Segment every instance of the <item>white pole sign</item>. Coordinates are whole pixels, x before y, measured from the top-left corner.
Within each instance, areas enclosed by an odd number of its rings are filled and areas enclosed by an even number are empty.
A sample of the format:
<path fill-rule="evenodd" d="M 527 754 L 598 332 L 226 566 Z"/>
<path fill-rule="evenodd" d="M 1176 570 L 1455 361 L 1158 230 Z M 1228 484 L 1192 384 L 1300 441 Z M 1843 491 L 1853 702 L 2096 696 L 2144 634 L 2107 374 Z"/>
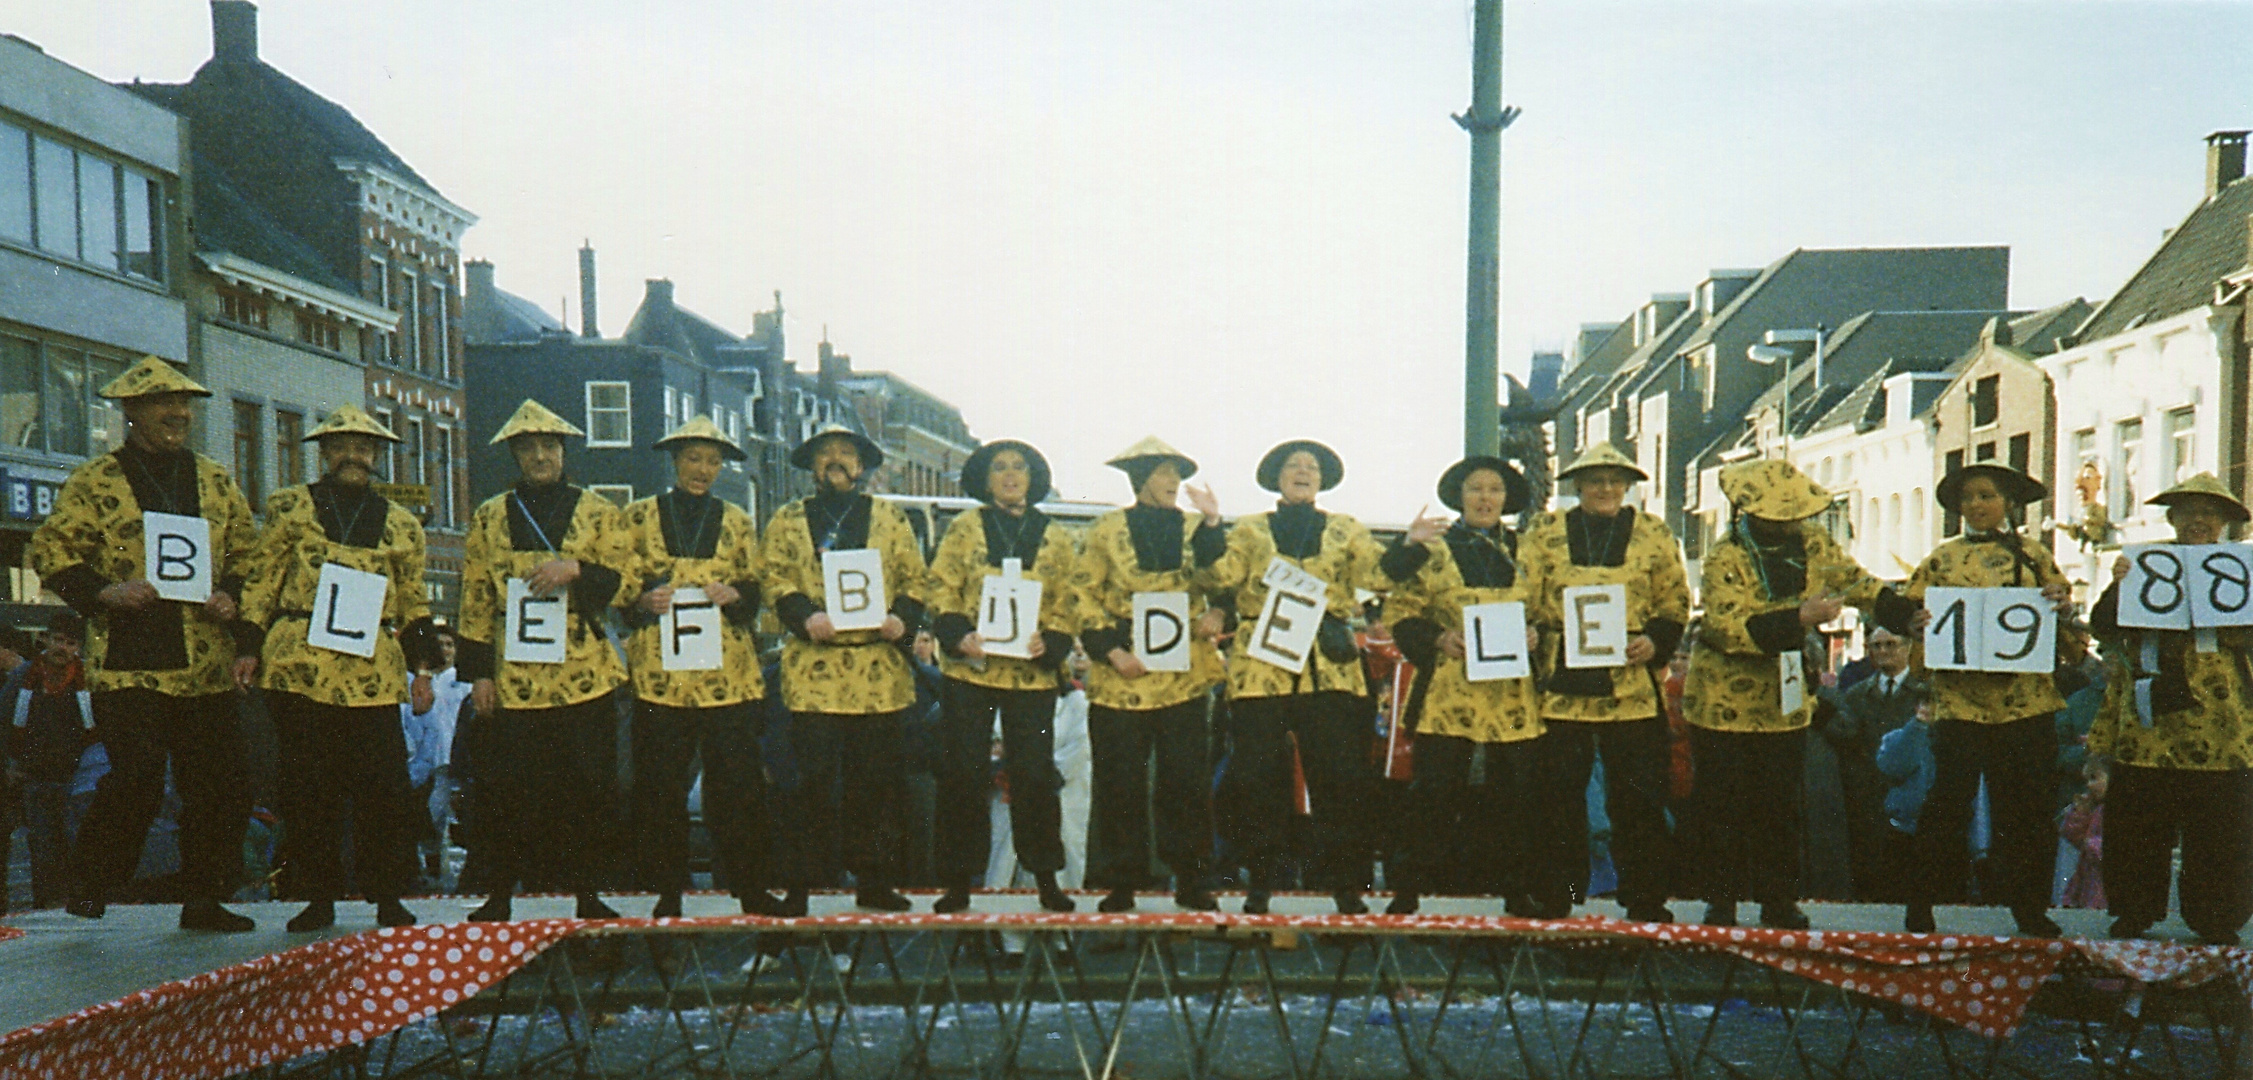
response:
<path fill-rule="evenodd" d="M 1620 667 L 1626 663 L 1627 629 L 1626 587 L 1622 584 L 1566 587 L 1562 592 L 1564 614 L 1565 666 L 1572 669 Z"/>
<path fill-rule="evenodd" d="M 1296 674 L 1304 671 L 1325 611 L 1326 583 L 1297 567 L 1278 558 L 1272 560 L 1262 578 L 1269 591 L 1247 644 L 1246 655 Z"/>
<path fill-rule="evenodd" d="M 563 593 L 542 598 L 534 596 L 526 579 L 508 578 L 505 598 L 504 643 L 503 657 L 507 662 L 533 664 L 560 664 L 565 662 L 567 646 L 565 637 L 568 625 L 567 601 Z"/>
<path fill-rule="evenodd" d="M 662 670 L 668 671 L 698 671 L 717 670 L 722 667 L 722 618 L 720 610 L 702 587 L 675 587 L 668 612 L 659 619 Z"/>
<path fill-rule="evenodd" d="M 146 511 L 142 515 L 144 534 L 144 575 L 162 599 L 200 604 L 208 599 L 214 586 L 209 523 L 205 518 Z"/>
<path fill-rule="evenodd" d="M 384 575 L 358 570 L 333 561 L 324 563 L 318 580 L 307 633 L 308 645 L 364 658 L 372 657 L 377 645 L 389 582 Z"/>
<path fill-rule="evenodd" d="M 2049 672 L 2055 667 L 2056 607 L 2036 588 L 1974 588 L 1934 587 L 1926 591 L 1924 603 L 1931 616 L 1924 633 L 1924 658 L 1928 669 L 1997 672 Z"/>
<path fill-rule="evenodd" d="M 1148 671 L 1183 672 L 1191 670 L 1192 656 L 1190 597 L 1186 592 L 1134 593 L 1132 600 L 1132 652 Z"/>
<path fill-rule="evenodd" d="M 821 555 L 825 610 L 836 630 L 864 630 L 881 628 L 889 613 L 881 551 L 870 548 L 830 550 Z"/>
<path fill-rule="evenodd" d="M 1805 673 L 1803 655 L 1800 650 L 1791 650 L 1778 655 L 1779 675 L 1779 709 L 1784 716 L 1789 717 L 1805 706 Z"/>
<path fill-rule="evenodd" d="M 1465 679 L 1472 682 L 1529 677 L 1531 670 L 1527 648 L 1524 603 L 1514 601 L 1468 605 L 1463 610 Z"/>
<path fill-rule="evenodd" d="M 1039 635 L 1038 619 L 1043 588 L 1041 581 L 1021 577 L 1006 571 L 1002 575 L 987 575 L 983 580 L 977 632 L 988 655 L 1031 660 L 1031 645 Z"/>

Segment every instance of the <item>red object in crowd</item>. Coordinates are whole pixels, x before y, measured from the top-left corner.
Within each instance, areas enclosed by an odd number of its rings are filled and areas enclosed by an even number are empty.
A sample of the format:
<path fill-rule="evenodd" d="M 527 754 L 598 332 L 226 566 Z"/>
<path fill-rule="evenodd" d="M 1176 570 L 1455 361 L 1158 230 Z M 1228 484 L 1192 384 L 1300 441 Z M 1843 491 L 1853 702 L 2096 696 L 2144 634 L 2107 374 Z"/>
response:
<path fill-rule="evenodd" d="M 1672 800 L 1678 802 L 1689 798 L 1694 788 L 1695 767 L 1690 738 L 1690 727 L 1686 720 L 1683 708 L 1686 674 L 1670 666 L 1669 673 L 1662 686 L 1670 738 L 1669 794 Z"/>

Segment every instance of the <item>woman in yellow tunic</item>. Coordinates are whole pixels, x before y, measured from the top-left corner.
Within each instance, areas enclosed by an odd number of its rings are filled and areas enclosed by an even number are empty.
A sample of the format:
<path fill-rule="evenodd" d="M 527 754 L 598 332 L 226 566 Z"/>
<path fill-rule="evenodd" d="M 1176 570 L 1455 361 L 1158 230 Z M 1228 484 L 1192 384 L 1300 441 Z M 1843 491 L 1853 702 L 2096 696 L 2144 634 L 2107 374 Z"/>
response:
<path fill-rule="evenodd" d="M 616 690 L 627 681 L 625 668 L 602 628 L 607 611 L 627 600 L 622 571 L 632 565 L 632 552 L 614 503 L 566 481 L 563 438 L 583 432 L 529 398 L 490 441 L 507 445 L 522 475 L 521 482 L 477 507 L 466 539 L 458 668 L 473 684 L 471 699 L 480 717 L 493 717 L 493 742 L 511 749 L 499 770 L 494 834 L 496 883 L 487 902 L 469 916 L 472 921 L 506 921 L 518 882 L 556 885 L 575 893 L 578 918 L 617 917 L 595 892 L 597 867 L 610 850 L 615 768 Z"/>
<path fill-rule="evenodd" d="M 438 647 L 423 586 L 424 533 L 415 516 L 370 489 L 377 450 L 398 437 L 356 406 L 341 406 L 304 438 L 318 443 L 323 479 L 276 492 L 268 499 L 255 576 L 244 592 L 243 618 L 264 630 L 262 657 L 238 660 L 237 678 L 262 686 L 276 730 L 285 852 L 295 887 L 311 901 L 287 926 L 294 933 L 330 928 L 345 884 L 341 857 L 347 835 L 344 802 L 349 797 L 353 879 L 375 906 L 380 926 L 411 926 L 416 918 L 398 902 L 414 874 L 412 806 L 407 750 L 398 705 L 407 698 L 409 657 L 425 665 Z M 317 598 L 329 564 L 381 579 L 380 625 L 357 624 L 335 604 L 341 592 Z M 372 652 L 361 656 L 355 643 L 372 638 Z"/>
<path fill-rule="evenodd" d="M 1523 853 L 1529 837 L 1558 830 L 1554 805 L 1543 807 L 1526 798 L 1524 782 L 1547 770 L 1534 756 L 1543 731 L 1540 693 L 1532 676 L 1469 681 L 1463 609 L 1475 605 L 1526 601 L 1526 581 L 1517 559 L 1518 536 L 1502 522 L 1506 514 L 1523 512 L 1532 491 L 1520 472 L 1496 456 L 1468 456 L 1445 471 L 1438 484 L 1439 500 L 1462 516 L 1443 529 L 1439 519 L 1420 518 L 1382 561 L 1385 576 L 1396 583 L 1385 601 L 1384 619 L 1417 674 L 1403 721 L 1416 735 L 1409 860 L 1386 913 L 1414 914 L 1424 891 L 1465 891 L 1476 861 L 1499 862 L 1507 883 L 1506 908 L 1513 915 L 1533 915 Z M 1484 756 L 1484 792 L 1471 786 L 1473 756 Z"/>
<path fill-rule="evenodd" d="M 1204 881 L 1212 840 L 1209 696 L 1225 675 L 1214 642 L 1224 629 L 1224 618 L 1192 580 L 1196 570 L 1218 561 L 1227 540 L 1210 490 L 1189 489 L 1199 513 L 1188 515 L 1176 506 L 1183 480 L 1196 473 L 1197 463 L 1155 437 L 1144 439 L 1106 463 L 1125 472 L 1136 496 L 1133 506 L 1101 516 L 1089 529 L 1073 582 L 1082 644 L 1091 661 L 1088 679 L 1089 725 L 1094 786 L 1104 813 L 1094 822 L 1103 858 L 1089 878 L 1109 890 L 1098 909 L 1107 913 L 1133 910 L 1136 889 L 1148 883 L 1153 811 L 1158 853 L 1174 874 L 1174 904 L 1188 910 L 1215 910 L 1215 903 Z M 1186 670 L 1150 671 L 1134 648 L 1139 635 L 1168 645 L 1176 634 L 1186 638 L 1189 660 Z M 1175 593 L 1186 606 L 1188 625 L 1175 626 L 1163 618 L 1140 630 L 1135 627 L 1136 597 Z M 1150 790 L 1155 755 L 1156 797 Z"/>
<path fill-rule="evenodd" d="M 936 869 L 946 890 L 933 909 L 944 914 L 968 908 L 972 878 L 980 874 L 991 853 L 992 736 L 999 718 L 1013 843 L 1021 865 L 1035 876 L 1042 908 L 1066 913 L 1075 907 L 1054 880 L 1064 865 L 1060 795 L 1064 780 L 1054 761 L 1054 727 L 1060 667 L 1070 656 L 1074 628 L 1070 587 L 1077 554 L 1071 535 L 1037 508 L 1050 489 L 1050 466 L 1036 449 L 1015 439 L 988 442 L 968 457 L 960 473 L 961 489 L 984 504 L 953 519 L 929 568 L 928 604 L 944 677 L 937 772 Z M 1015 613 L 1027 657 L 996 655 L 978 631 L 983 594 L 988 582 L 1014 576 L 1042 584 L 1038 610 Z"/>
<path fill-rule="evenodd" d="M 1673 921 L 1666 906 L 1671 843 L 1665 813 L 1672 745 L 1658 683 L 1683 635 L 1690 603 L 1680 550 L 1662 518 L 1624 505 L 1627 491 L 1648 475 L 1608 443 L 1597 443 L 1558 475 L 1576 486 L 1578 506 L 1541 516 L 1527 529 L 1520 546 L 1530 594 L 1528 617 L 1545 642 L 1542 714 L 1555 763 L 1545 786 L 1531 797 L 1564 812 L 1563 827 L 1533 839 L 1534 907 L 1547 918 L 1569 914 L 1572 892 L 1586 890 L 1589 848 L 1584 797 L 1600 744 L 1606 784 L 1606 808 L 1612 827 L 1610 850 L 1618 875 L 1618 898 L 1630 918 L 1650 922 Z M 1573 586 L 1624 586 L 1627 646 L 1615 667 L 1566 668 L 1564 590 Z"/>
<path fill-rule="evenodd" d="M 1332 449 L 1312 440 L 1291 440 L 1269 450 L 1256 470 L 1259 485 L 1279 495 L 1276 511 L 1243 516 L 1230 528 L 1225 552 L 1201 578 L 1208 591 L 1232 594 L 1242 625 L 1236 633 L 1228 666 L 1233 750 L 1229 766 L 1254 801 L 1245 823 L 1245 861 L 1252 875 L 1244 911 L 1263 914 L 1284 859 L 1292 789 L 1291 755 L 1294 739 L 1309 791 L 1318 861 L 1314 876 L 1331 890 L 1340 913 L 1361 914 L 1374 862 L 1375 805 L 1369 755 L 1374 719 L 1359 650 L 1348 620 L 1358 613 L 1355 588 L 1383 589 L 1378 549 L 1365 526 L 1349 516 L 1316 508 L 1316 496 L 1342 481 L 1343 463 Z M 1268 601 L 1270 567 L 1311 575 L 1321 583 L 1320 612 L 1302 616 L 1320 620 L 1313 646 L 1297 656 L 1297 670 L 1280 663 L 1282 648 L 1255 648 L 1259 617 Z M 1274 645 L 1279 636 L 1270 632 L 1259 645 Z"/>
<path fill-rule="evenodd" d="M 1967 840 L 1974 800 L 1984 778 L 1992 825 L 1989 855 L 1981 876 L 1983 898 L 2008 905 L 2022 934 L 2055 938 L 2060 928 L 2047 916 L 2055 861 L 2054 797 L 2055 715 L 2065 706 L 2050 670 L 2022 673 L 1944 670 L 1929 672 L 1935 721 L 1930 734 L 1936 773 L 1911 842 L 1911 883 L 1904 924 L 1911 933 L 1933 930 L 1932 904 L 1963 884 L 1968 873 Z M 1930 587 L 2038 587 L 2061 611 L 2070 605 L 2070 588 L 2045 545 L 2016 531 L 2017 516 L 2046 496 L 2046 486 L 2026 474 L 1999 464 L 1979 463 L 1953 471 L 1936 487 L 1937 502 L 1962 516 L 1964 534 L 1935 548 L 1911 576 L 1907 596 L 1921 604 Z"/>
<path fill-rule="evenodd" d="M 747 512 L 710 494 L 726 461 L 744 461 L 745 453 L 708 418 L 698 416 L 655 443 L 653 449 L 670 452 L 677 482 L 671 491 L 628 505 L 621 525 L 633 549 L 626 587 L 639 595 L 625 614 L 630 631 L 627 647 L 636 703 L 632 729 L 633 780 L 629 803 L 642 883 L 659 893 L 652 917 L 680 916 L 682 893 L 690 883 L 687 798 L 701 762 L 703 813 L 713 839 L 720 877 L 746 914 L 779 915 L 783 907 L 765 889 L 769 831 L 759 738 L 764 695 L 755 630 L 761 589 L 755 526 Z M 667 616 L 692 604 L 716 615 L 717 643 L 710 666 L 690 667 L 668 634 Z M 669 628 L 677 635 L 712 632 L 703 619 L 681 619 Z"/>
<path fill-rule="evenodd" d="M 1684 714 L 1690 725 L 1696 770 L 1695 813 L 1707 836 L 1704 890 L 1707 925 L 1735 926 L 1737 901 L 1748 897 L 1761 904 L 1760 923 L 1771 928 L 1804 928 L 1809 922 L 1798 906 L 1805 739 L 1817 700 L 1805 675 L 1807 633 L 1851 605 L 1870 612 L 1879 624 L 1898 634 L 1908 633 L 1914 609 L 1845 553 L 1813 519 L 1830 507 L 1831 495 L 1785 460 L 1757 460 L 1726 466 L 1719 486 L 1735 511 L 1726 537 L 1709 549 L 1702 572 L 1703 614 L 1685 685 Z M 1797 697 L 1786 709 L 1787 670 Z"/>
<path fill-rule="evenodd" d="M 2182 848 L 2178 889 L 2183 919 L 2205 944 L 2235 946 L 2253 909 L 2253 681 L 2247 677 L 2253 629 L 2219 629 L 2210 649 L 2201 650 L 2192 631 L 2123 629 L 2118 623 L 2119 575 L 2127 569 L 2124 558 L 2092 614 L 2092 624 L 2112 658 L 2104 703 L 2088 736 L 2089 753 L 2112 759 L 2112 777 L 2105 808 L 2103 878 L 2115 938 L 2141 937 L 2167 913 L 2171 855 L 2179 839 Z M 2178 544 L 2218 544 L 2253 515 L 2212 473 L 2197 475 L 2148 500 L 2165 508 Z"/>

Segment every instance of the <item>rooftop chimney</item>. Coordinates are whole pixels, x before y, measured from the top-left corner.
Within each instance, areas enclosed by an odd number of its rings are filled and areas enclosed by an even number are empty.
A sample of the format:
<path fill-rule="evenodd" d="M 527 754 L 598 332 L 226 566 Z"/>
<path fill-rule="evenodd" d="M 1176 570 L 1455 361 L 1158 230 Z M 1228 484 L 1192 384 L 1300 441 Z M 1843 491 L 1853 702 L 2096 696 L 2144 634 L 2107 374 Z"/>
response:
<path fill-rule="evenodd" d="M 646 279 L 645 306 L 662 309 L 668 312 L 672 309 L 674 296 L 673 283 L 668 279 Z"/>
<path fill-rule="evenodd" d="M 213 42 L 213 59 L 221 61 L 254 62 L 258 61 L 257 8 L 248 0 L 212 0 Z"/>
<path fill-rule="evenodd" d="M 2207 136 L 2206 196 L 2211 199 L 2225 186 L 2246 176 L 2246 144 L 2248 132 L 2244 130 L 2214 132 Z"/>
<path fill-rule="evenodd" d="M 498 310 L 494 265 L 487 260 L 469 260 L 464 265 L 464 339 L 473 344 L 494 341 L 498 336 Z"/>
<path fill-rule="evenodd" d="M 597 304 L 595 252 L 588 241 L 584 241 L 579 253 L 580 292 L 582 335 L 587 338 L 599 338 L 596 313 Z"/>

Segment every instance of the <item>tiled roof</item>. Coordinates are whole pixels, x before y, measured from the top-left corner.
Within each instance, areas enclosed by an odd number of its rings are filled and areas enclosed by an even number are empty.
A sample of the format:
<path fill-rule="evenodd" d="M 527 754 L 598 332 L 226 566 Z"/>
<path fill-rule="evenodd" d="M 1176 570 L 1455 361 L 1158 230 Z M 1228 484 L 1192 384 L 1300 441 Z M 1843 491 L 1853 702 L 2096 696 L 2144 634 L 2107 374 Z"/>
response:
<path fill-rule="evenodd" d="M 717 353 L 724 348 L 743 345 L 743 340 L 712 321 L 668 301 L 658 301 L 646 295 L 622 336 L 622 340 L 666 348 L 690 356 L 707 365 L 716 365 L 720 362 Z"/>
<path fill-rule="evenodd" d="M 1824 395 L 1810 395 L 1815 371 L 1810 356 L 1800 356 L 1791 365 L 1793 432 L 1809 431 L 1851 391 L 1873 373 L 1891 363 L 1899 370 L 1941 370 L 1978 344 L 1981 328 L 2000 312 L 1991 311 L 1868 312 L 1847 321 L 1828 339 L 1824 361 Z M 1778 404 L 1783 393 L 1780 381 L 1757 396 L 1746 414 L 1750 416 Z"/>
<path fill-rule="evenodd" d="M 1758 278 L 1678 348 L 1689 352 L 1706 344 L 1739 313 L 1756 303 L 1786 312 L 1899 310 L 1917 305 L 1929 309 L 1968 309 L 2003 304 L 2007 286 L 2008 249 L 2004 247 L 1932 247 L 1867 249 L 1797 249 L 1763 270 Z"/>
<path fill-rule="evenodd" d="M 2073 343 L 2097 340 L 2210 303 L 2215 283 L 2248 264 L 2248 217 L 2253 214 L 2253 178 L 2240 178 L 2201 203 L 2164 241 L 2145 264 L 2073 334 Z"/>
<path fill-rule="evenodd" d="M 359 283 L 344 281 L 310 245 L 274 221 L 263 208 L 241 195 L 218 164 L 197 154 L 193 161 L 194 231 L 198 250 L 229 253 L 349 295 L 358 295 Z"/>

